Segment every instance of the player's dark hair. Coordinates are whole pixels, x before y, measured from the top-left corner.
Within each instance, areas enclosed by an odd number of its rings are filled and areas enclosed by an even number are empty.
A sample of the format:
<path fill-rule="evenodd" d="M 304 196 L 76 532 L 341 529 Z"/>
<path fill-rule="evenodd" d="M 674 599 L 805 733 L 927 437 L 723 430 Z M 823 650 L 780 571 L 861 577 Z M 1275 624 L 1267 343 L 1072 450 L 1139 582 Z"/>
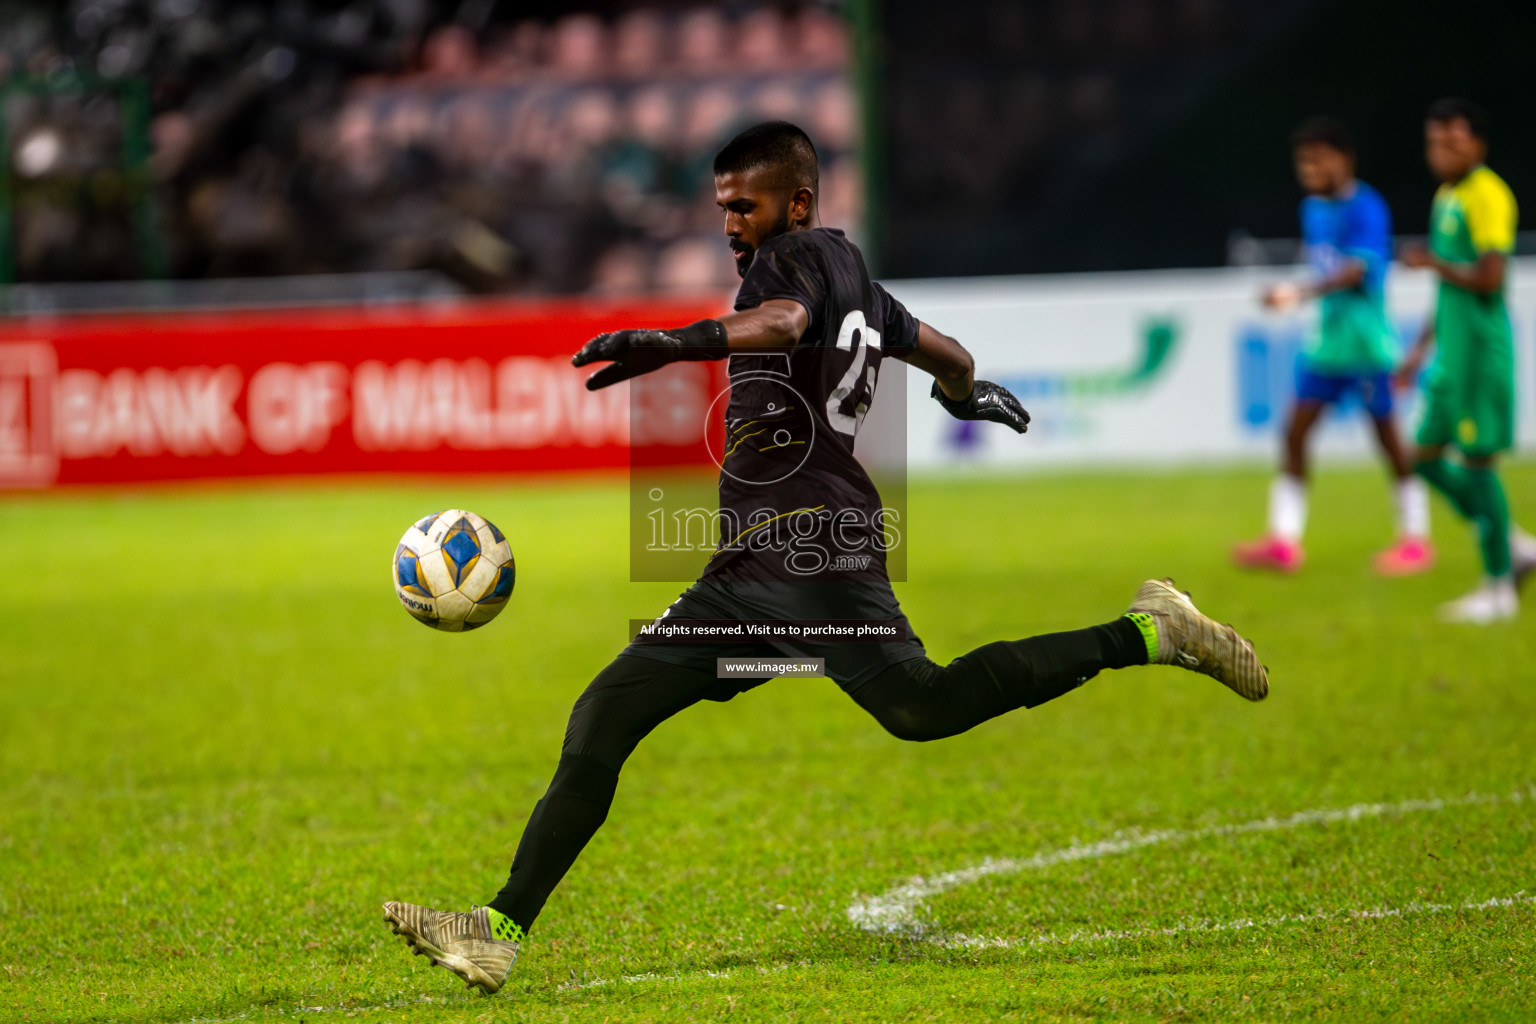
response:
<path fill-rule="evenodd" d="M 1325 145 L 1347 156 L 1353 157 L 1356 151 L 1352 134 L 1342 122 L 1334 118 L 1325 116 L 1316 116 L 1305 120 L 1295 128 L 1290 137 L 1290 143 L 1293 150 L 1304 145 L 1320 144 Z"/>
<path fill-rule="evenodd" d="M 713 174 L 720 175 L 764 168 L 778 169 L 797 184 L 808 184 L 814 191 L 818 185 L 818 157 L 809 136 L 796 125 L 783 121 L 768 121 L 746 128 L 727 143 L 716 156 L 713 165 Z"/>
<path fill-rule="evenodd" d="M 1488 141 L 1488 124 L 1489 118 L 1486 110 L 1477 104 L 1459 97 L 1448 97 L 1435 101 L 1426 111 L 1426 120 L 1440 124 L 1445 124 L 1457 120 L 1465 121 L 1471 134 L 1476 138 L 1484 142 Z"/>

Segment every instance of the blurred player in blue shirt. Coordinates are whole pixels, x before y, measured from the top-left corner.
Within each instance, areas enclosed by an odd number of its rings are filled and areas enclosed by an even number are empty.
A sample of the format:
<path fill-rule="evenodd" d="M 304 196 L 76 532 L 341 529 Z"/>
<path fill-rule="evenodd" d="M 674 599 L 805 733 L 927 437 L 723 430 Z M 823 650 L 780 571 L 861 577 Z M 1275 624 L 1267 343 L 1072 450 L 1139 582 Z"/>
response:
<path fill-rule="evenodd" d="M 1315 298 L 1320 308 L 1317 326 L 1308 336 L 1297 373 L 1296 397 L 1288 428 L 1282 470 L 1271 486 L 1268 533 L 1259 540 L 1239 545 L 1233 552 L 1238 565 L 1295 572 L 1305 558 L 1301 544 L 1307 513 L 1307 444 L 1311 431 L 1327 408 L 1356 393 L 1369 416 L 1396 483 L 1397 541 L 1376 557 L 1377 570 L 1386 576 L 1420 572 L 1432 566 L 1427 492 L 1414 473 L 1394 420 L 1390 375 L 1399 357 L 1398 339 L 1385 309 L 1385 278 L 1392 255 L 1391 214 L 1379 192 L 1355 177 L 1355 148 L 1345 128 L 1331 119 L 1315 118 L 1303 123 L 1291 137 L 1297 178 L 1306 193 L 1299 212 L 1312 277 L 1306 283 L 1280 283 L 1266 290 L 1262 299 L 1267 308 L 1284 311 Z"/>

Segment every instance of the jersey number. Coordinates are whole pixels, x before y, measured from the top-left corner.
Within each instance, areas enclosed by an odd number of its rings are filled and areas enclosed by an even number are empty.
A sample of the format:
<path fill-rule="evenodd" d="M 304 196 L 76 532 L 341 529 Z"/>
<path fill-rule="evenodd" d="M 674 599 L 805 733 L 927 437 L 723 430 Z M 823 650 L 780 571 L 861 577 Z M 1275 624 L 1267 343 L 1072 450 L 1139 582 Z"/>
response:
<path fill-rule="evenodd" d="M 854 310 L 846 315 L 841 325 L 836 344 L 837 349 L 853 352 L 850 365 L 828 398 L 826 406 L 828 419 L 835 429 L 851 437 L 855 435 L 872 401 L 876 383 L 877 367 L 870 362 L 871 352 L 881 350 L 882 338 L 880 332 L 868 326 L 862 311 Z M 851 414 L 841 411 L 850 396 L 854 397 Z"/>

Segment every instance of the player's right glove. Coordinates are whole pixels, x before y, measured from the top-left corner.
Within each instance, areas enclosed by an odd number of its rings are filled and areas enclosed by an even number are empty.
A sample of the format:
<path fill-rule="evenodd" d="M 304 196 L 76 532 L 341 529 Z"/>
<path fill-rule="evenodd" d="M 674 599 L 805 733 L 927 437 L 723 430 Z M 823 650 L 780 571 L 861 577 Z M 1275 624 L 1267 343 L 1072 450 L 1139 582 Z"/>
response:
<path fill-rule="evenodd" d="M 724 358 L 729 354 L 725 329 L 719 320 L 706 319 L 682 328 L 665 330 L 649 329 L 627 329 L 602 334 L 586 343 L 572 358 L 572 364 L 577 367 L 600 361 L 611 361 L 611 365 L 599 369 L 586 380 L 586 388 L 594 391 L 659 368 L 667 363 L 683 360 L 712 360 Z"/>
<path fill-rule="evenodd" d="M 961 401 L 948 398 L 935 380 L 930 394 L 955 418 L 962 420 L 983 420 L 1001 423 L 1021 434 L 1026 432 L 1031 417 L 1015 396 L 1004 387 L 989 381 L 976 380 L 969 396 Z"/>

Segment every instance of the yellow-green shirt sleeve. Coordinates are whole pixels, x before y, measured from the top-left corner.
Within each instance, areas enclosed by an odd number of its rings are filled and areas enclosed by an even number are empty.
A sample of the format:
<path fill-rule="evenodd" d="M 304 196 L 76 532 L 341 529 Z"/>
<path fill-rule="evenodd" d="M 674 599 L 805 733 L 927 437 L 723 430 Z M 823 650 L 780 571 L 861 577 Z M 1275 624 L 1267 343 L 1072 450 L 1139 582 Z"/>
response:
<path fill-rule="evenodd" d="M 1513 251 L 1518 220 L 1518 209 L 1513 193 L 1499 176 L 1485 167 L 1472 175 L 1457 189 L 1473 246 L 1478 253 L 1495 252 L 1508 254 Z"/>

